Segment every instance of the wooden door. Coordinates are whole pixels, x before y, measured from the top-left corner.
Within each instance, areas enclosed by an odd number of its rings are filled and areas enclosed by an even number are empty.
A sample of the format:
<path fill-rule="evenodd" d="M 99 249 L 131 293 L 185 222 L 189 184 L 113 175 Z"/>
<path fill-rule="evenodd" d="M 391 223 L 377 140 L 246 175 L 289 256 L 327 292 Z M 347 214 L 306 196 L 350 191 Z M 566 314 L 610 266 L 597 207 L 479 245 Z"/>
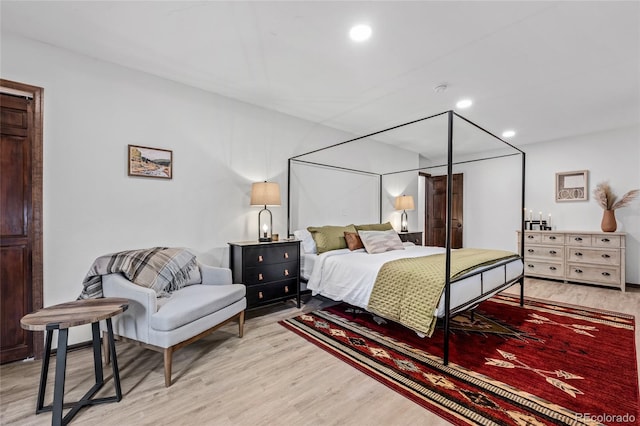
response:
<path fill-rule="evenodd" d="M 425 211 L 425 245 L 444 247 L 446 243 L 446 224 L 447 202 L 447 176 L 426 176 L 425 193 L 426 206 Z M 452 215 L 452 223 L 451 248 L 463 248 L 463 174 L 453 174 Z"/>
<path fill-rule="evenodd" d="M 20 318 L 42 306 L 42 229 L 41 225 L 42 185 L 41 177 L 42 162 L 40 99 L 41 89 L 2 80 L 0 99 L 0 322 L 0 363 L 24 359 L 41 352 L 42 344 L 42 333 L 27 332 L 20 327 Z M 12 86 L 15 90 L 8 90 L 11 94 L 3 93 Z M 37 100 L 32 89 L 38 91 Z"/>

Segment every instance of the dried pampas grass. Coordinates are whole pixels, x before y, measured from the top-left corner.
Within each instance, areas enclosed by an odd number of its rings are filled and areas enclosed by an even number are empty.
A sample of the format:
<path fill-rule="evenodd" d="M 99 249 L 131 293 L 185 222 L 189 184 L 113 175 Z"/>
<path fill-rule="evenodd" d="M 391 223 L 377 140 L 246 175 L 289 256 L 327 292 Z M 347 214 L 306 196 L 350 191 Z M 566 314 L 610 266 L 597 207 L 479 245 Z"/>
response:
<path fill-rule="evenodd" d="M 614 205 L 610 208 L 613 210 L 626 206 L 638 196 L 640 192 L 640 190 L 636 189 L 630 191 L 623 195 L 623 196 L 620 200 L 613 204 Z"/>
<path fill-rule="evenodd" d="M 623 195 L 621 199 L 617 201 L 617 197 L 612 191 L 608 182 L 603 182 L 598 184 L 593 193 L 598 204 L 605 210 L 615 210 L 619 208 L 624 207 L 631 203 L 640 193 L 640 190 L 636 189 L 629 191 Z"/>

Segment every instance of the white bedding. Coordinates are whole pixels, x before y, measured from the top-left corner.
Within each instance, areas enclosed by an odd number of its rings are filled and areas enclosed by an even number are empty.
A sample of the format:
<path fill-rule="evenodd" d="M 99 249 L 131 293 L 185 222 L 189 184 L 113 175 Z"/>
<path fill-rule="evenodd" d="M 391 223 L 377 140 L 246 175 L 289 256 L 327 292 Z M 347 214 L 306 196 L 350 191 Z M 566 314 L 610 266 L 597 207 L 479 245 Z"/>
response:
<path fill-rule="evenodd" d="M 315 262 L 319 256 L 316 254 L 305 253 L 301 253 L 301 277 L 305 280 L 309 280 L 315 265 Z"/>
<path fill-rule="evenodd" d="M 369 254 L 363 249 L 352 251 L 345 249 L 330 251 L 314 256 L 312 273 L 308 280 L 307 288 L 313 292 L 337 301 L 342 301 L 366 309 L 378 272 L 384 263 L 401 258 L 427 256 L 446 252 L 444 248 L 438 247 L 415 246 L 411 243 L 404 243 L 405 250 L 395 250 L 377 254 Z M 453 283 L 451 287 L 451 308 L 460 306 L 482 295 L 490 292 L 501 285 L 518 277 L 523 272 L 523 262 L 519 259 L 515 259 L 505 265 L 487 272 L 482 276 L 476 275 Z M 440 317 L 444 315 L 444 297 L 441 298 L 436 315 Z M 491 268 L 486 266 L 477 270 Z"/>

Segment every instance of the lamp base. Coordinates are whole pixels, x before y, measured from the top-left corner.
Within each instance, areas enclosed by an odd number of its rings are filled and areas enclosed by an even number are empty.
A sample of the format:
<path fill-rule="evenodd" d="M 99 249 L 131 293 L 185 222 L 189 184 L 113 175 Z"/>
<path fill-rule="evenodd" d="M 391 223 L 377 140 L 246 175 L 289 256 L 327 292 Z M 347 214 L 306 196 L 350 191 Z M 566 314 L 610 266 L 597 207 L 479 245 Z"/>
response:
<path fill-rule="evenodd" d="M 405 209 L 403 212 L 401 216 L 401 232 L 408 232 L 408 216 Z"/>
<path fill-rule="evenodd" d="M 260 237 L 258 241 L 261 242 L 272 242 L 272 238 L 270 237 Z"/>

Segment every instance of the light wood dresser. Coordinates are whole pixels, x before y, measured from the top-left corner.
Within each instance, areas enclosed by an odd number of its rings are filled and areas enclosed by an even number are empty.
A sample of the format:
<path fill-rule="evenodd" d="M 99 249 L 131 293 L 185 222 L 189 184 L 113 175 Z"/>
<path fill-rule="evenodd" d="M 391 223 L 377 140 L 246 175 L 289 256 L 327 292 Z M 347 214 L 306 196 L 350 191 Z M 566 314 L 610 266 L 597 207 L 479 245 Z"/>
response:
<path fill-rule="evenodd" d="M 588 283 L 619 288 L 625 292 L 625 233 L 611 233 L 584 231 L 548 231 L 526 230 L 525 235 L 524 252 L 525 276 L 546 278 L 583 283 Z M 520 249 L 520 234 L 518 230 L 518 249 Z"/>

